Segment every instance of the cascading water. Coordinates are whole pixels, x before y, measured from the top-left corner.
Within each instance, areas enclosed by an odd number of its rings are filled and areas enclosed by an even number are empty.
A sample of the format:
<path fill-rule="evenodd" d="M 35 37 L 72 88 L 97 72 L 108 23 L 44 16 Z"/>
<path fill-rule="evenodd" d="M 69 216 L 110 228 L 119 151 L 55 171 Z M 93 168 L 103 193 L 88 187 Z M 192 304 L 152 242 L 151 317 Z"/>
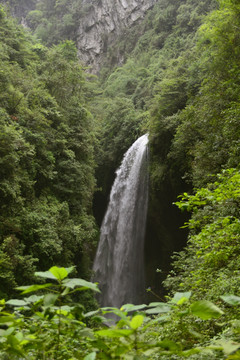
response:
<path fill-rule="evenodd" d="M 129 149 L 124 156 L 122 163 L 116 174 L 116 178 L 111 191 L 109 205 L 102 224 L 100 239 L 93 267 L 94 275 L 94 280 L 99 283 L 101 294 L 98 300 L 101 306 L 110 306 L 119 307 L 126 303 L 132 303 L 136 304 L 143 301 L 144 293 L 144 244 L 145 228 L 148 200 L 148 136 L 147 134 L 140 137 Z"/>

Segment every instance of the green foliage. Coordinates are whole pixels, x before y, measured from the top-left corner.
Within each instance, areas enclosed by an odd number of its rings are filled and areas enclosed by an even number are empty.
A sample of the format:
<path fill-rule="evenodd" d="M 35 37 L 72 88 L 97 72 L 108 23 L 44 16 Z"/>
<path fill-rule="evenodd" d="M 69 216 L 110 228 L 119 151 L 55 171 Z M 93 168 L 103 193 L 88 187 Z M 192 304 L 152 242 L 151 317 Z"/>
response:
<path fill-rule="evenodd" d="M 34 271 L 48 268 L 55 263 L 69 266 L 78 261 L 77 272 L 89 277 L 89 258 L 97 233 L 95 223 L 91 213 L 92 198 L 95 187 L 94 170 L 94 149 L 95 139 L 93 119 L 87 107 L 85 74 L 78 62 L 76 49 L 72 41 L 67 41 L 48 49 L 34 42 L 30 35 L 4 12 L 1 7 L 0 32 L 0 61 L 1 65 L 0 78 L 0 210 L 0 259 L 1 293 L 6 297 L 10 295 L 15 285 L 20 285 L 31 281 Z"/>
<path fill-rule="evenodd" d="M 195 48 L 196 54 L 190 69 L 197 78 L 200 86 L 198 91 L 194 90 L 194 95 L 190 99 L 189 104 L 179 117 L 179 124 L 173 144 L 173 148 L 170 153 L 171 159 L 178 159 L 180 154 L 184 154 L 188 169 L 192 175 L 192 179 L 195 186 L 203 186 L 208 180 L 208 175 L 220 172 L 222 168 L 235 167 L 239 165 L 239 154 L 238 150 L 239 134 L 237 125 L 238 121 L 239 97 L 239 84 L 238 80 L 239 66 L 238 62 L 239 56 L 239 38 L 237 30 L 239 26 L 239 6 L 233 1 L 219 1 L 219 8 L 208 15 L 197 33 L 197 44 Z"/>
<path fill-rule="evenodd" d="M 2 358 L 55 359 L 184 359 L 239 359 L 239 229 L 239 171 L 235 169 L 224 170 L 239 165 L 239 3 L 233 0 L 209 1 L 186 0 L 182 1 L 160 0 L 142 23 L 125 33 L 128 44 L 122 39 L 105 54 L 112 67 L 117 63 L 116 54 L 126 61 L 121 67 L 103 69 L 97 87 L 93 79 L 87 84 L 84 72 L 78 62 L 74 42 L 78 23 L 86 10 L 80 0 L 41 0 L 32 6 L 26 20 L 38 38 L 48 45 L 57 44 L 48 49 L 36 42 L 0 9 L 0 221 L 0 290 L 3 297 L 15 296 L 14 286 L 20 285 L 25 299 L 9 299 L 0 315 L 0 349 Z M 186 191 L 183 177 L 199 188 L 191 195 L 185 193 L 177 204 L 180 209 L 194 213 L 185 226 L 191 231 L 186 249 L 175 256 L 173 273 L 165 282 L 173 294 L 169 301 L 138 305 L 126 304 L 121 309 L 109 308 L 97 310 L 91 308 L 92 294 L 85 289 L 97 291 L 97 286 L 79 278 L 68 278 L 72 265 L 77 262 L 76 275 L 87 276 L 90 272 L 89 260 L 97 232 L 90 210 L 95 187 L 94 170 L 96 157 L 98 184 L 106 198 L 116 169 L 124 153 L 130 145 L 143 131 L 150 131 L 151 159 L 151 179 L 150 218 L 157 222 L 157 230 L 151 228 L 152 236 L 168 240 L 172 251 L 172 237 L 176 243 L 179 235 L 164 228 L 174 226 L 176 215 L 169 210 L 178 192 Z M 36 269 L 42 283 L 28 286 Z M 87 313 L 80 305 L 68 300 L 81 298 L 89 308 Z M 42 271 L 54 264 L 71 267 L 65 268 L 52 267 L 47 273 Z M 107 328 L 104 323 L 109 323 L 109 317 L 114 317 L 115 323 Z M 96 122 L 89 112 L 89 99 Z M 40 294 L 25 297 L 36 290 Z M 8 311 L 8 307 L 16 308 L 14 312 Z M 16 10 L 16 1 L 10 1 Z"/>
<path fill-rule="evenodd" d="M 207 187 L 196 190 L 194 195 L 183 194 L 180 201 L 175 204 L 183 210 L 193 211 L 193 215 L 186 225 L 190 230 L 190 235 L 186 249 L 175 257 L 174 266 L 178 273 L 177 276 L 170 277 L 165 281 L 172 284 L 174 291 L 179 288 L 190 290 L 194 290 L 195 294 L 200 298 L 207 295 L 208 299 L 212 299 L 216 300 L 221 294 L 235 293 L 238 288 L 239 270 L 238 264 L 239 260 L 239 247 L 238 243 L 239 239 L 240 229 L 239 223 L 240 177 L 239 171 L 235 169 L 228 169 L 219 174 L 215 182 L 209 183 Z"/>
<path fill-rule="evenodd" d="M 77 33 L 78 25 L 88 8 L 87 5 L 82 4 L 82 0 L 73 0 L 69 1 L 61 0 L 62 1 L 54 0 L 42 0 L 36 2 L 34 10 L 28 12 L 26 19 L 28 24 L 31 28 L 36 38 L 41 40 L 45 44 L 49 46 L 50 45 L 56 44 L 64 40 L 70 39 L 75 41 L 77 37 Z"/>
<path fill-rule="evenodd" d="M 84 317 L 82 306 L 73 303 L 69 305 L 63 302 L 72 294 L 79 291 L 91 289 L 95 291 L 99 291 L 96 285 L 80 279 L 68 278 L 68 276 L 75 268 L 60 268 L 55 266 L 44 272 L 36 272 L 36 276 L 53 281 L 43 285 L 34 285 L 19 287 L 24 295 L 41 290 L 48 290 L 39 295 L 27 295 L 23 300 L 13 299 L 6 302 L 2 301 L 1 324 L 6 324 L 9 330 L 1 330 L 1 348 L 0 352 L 2 357 L 9 356 L 15 359 L 21 358 L 32 359 L 43 359 L 47 357 L 49 359 L 59 359 L 70 358 L 70 354 L 76 358 L 83 358 L 86 350 L 87 352 L 87 344 L 81 341 L 76 348 L 77 338 L 82 332 L 86 331 L 85 340 L 91 332 L 82 321 Z M 13 314 L 7 313 L 5 309 L 3 311 L 4 304 L 15 309 Z M 71 344 L 67 344 L 69 335 L 72 339 Z M 66 340 L 66 346 L 62 345 Z"/>
<path fill-rule="evenodd" d="M 166 303 L 156 303 L 137 305 L 128 304 L 124 305 L 120 309 L 109 307 L 86 312 L 82 305 L 75 303 L 71 300 L 72 295 L 77 292 L 93 290 L 99 292 L 97 285 L 78 278 L 69 278 L 75 267 L 66 268 L 54 266 L 47 271 L 34 273 L 49 282 L 45 284 L 24 286 L 18 288 L 22 293 L 24 299 L 1 300 L 0 317 L 0 354 L 3 359 L 85 359 L 154 359 L 180 359 L 184 358 L 195 359 L 195 354 L 202 360 L 207 353 L 209 359 L 215 359 L 215 353 L 219 360 L 227 357 L 231 359 L 237 354 L 240 344 L 236 341 L 233 333 L 223 337 L 221 335 L 207 344 L 201 343 L 204 338 L 204 324 L 215 324 L 218 318 L 222 316 L 224 312 L 217 306 L 209 301 L 190 302 L 191 293 L 178 293 Z M 181 321 L 181 327 L 178 339 L 174 339 L 167 327 L 173 322 L 176 327 Z M 224 301 L 231 305 L 234 297 L 234 306 L 239 305 L 239 298 L 231 295 L 222 297 Z M 239 331 L 239 326 L 231 326 L 231 330 Z M 108 321 L 108 327 L 104 324 Z M 194 341 L 190 341 L 191 336 Z"/>

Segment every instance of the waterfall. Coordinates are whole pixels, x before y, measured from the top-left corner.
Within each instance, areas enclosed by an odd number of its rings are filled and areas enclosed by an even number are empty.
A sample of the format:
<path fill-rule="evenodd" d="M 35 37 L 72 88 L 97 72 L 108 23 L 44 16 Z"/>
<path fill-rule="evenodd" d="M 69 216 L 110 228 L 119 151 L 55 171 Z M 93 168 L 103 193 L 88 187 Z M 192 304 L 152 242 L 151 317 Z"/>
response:
<path fill-rule="evenodd" d="M 144 246 L 145 228 L 148 200 L 148 136 L 147 134 L 140 137 L 129 149 L 124 156 L 122 163 L 116 174 L 116 178 L 112 187 L 109 204 L 101 228 L 100 239 L 93 267 L 94 275 L 94 280 L 99 283 L 101 294 L 98 300 L 101 306 L 109 306 L 120 307 L 126 303 L 142 303 L 145 291 L 144 282 Z"/>

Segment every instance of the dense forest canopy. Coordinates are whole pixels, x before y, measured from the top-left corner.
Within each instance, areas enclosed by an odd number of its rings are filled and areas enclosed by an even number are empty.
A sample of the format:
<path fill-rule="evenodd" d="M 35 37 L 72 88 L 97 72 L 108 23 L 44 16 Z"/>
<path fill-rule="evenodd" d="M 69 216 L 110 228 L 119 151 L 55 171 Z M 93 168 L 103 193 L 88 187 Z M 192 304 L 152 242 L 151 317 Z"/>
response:
<path fill-rule="evenodd" d="M 69 41 L 55 46 L 49 49 L 37 43 L 13 20 L 8 18 L 1 8 L 1 101 L 1 187 L 1 291 L 5 296 L 19 282 L 29 282 L 36 268 L 45 268 L 54 263 L 68 265 L 75 261 L 80 266 L 85 246 L 90 248 L 97 232 L 91 213 L 91 203 L 95 186 L 94 171 L 94 144 L 95 140 L 93 118 L 86 106 L 87 91 L 84 72 L 78 63 L 75 45 Z"/>
<path fill-rule="evenodd" d="M 91 75 L 79 61 L 75 42 L 79 21 L 88 11 L 86 3 L 79 0 L 24 0 L 20 1 L 8 0 L 0 8 L 0 289 L 1 296 L 7 299 L 17 295 L 14 287 L 33 284 L 35 270 L 42 276 L 42 283 L 30 291 L 44 289 L 43 278 L 55 279 L 59 285 L 59 297 L 47 296 L 25 301 L 23 315 L 29 310 L 29 303 L 36 301 L 34 310 L 43 305 L 42 316 L 45 325 L 42 333 L 37 333 L 38 321 L 35 329 L 29 327 L 27 317 L 21 322 L 2 310 L 1 315 L 6 326 L 0 329 L 0 354 L 3 359 L 112 359 L 240 359 L 239 327 L 239 252 L 240 152 L 239 148 L 240 44 L 240 6 L 237 0 L 160 0 L 142 21 L 125 30 L 112 47 L 106 50 L 105 61 L 98 76 Z M 146 245 L 147 264 L 151 263 L 155 273 L 159 267 L 158 283 L 168 289 L 168 303 L 159 302 L 147 309 L 139 307 L 114 310 L 122 319 L 116 328 L 102 329 L 100 323 L 102 319 L 97 311 L 84 316 L 84 309 L 74 306 L 65 309 L 66 313 L 54 307 L 55 302 L 61 307 L 62 298 L 77 285 L 97 291 L 93 284 L 75 279 L 68 283 L 67 276 L 74 271 L 74 276 L 90 280 L 92 259 L 98 238 L 98 227 L 102 220 L 115 171 L 124 153 L 136 138 L 147 131 L 150 135 L 150 196 L 146 244 L 153 244 L 153 251 Z M 81 300 L 89 309 L 94 302 L 90 293 L 65 299 L 71 303 Z M 186 210 L 190 213 L 185 226 L 188 230 L 188 237 L 178 229 L 187 217 L 181 215 L 179 210 Z M 60 320 L 60 314 L 64 319 L 56 338 L 52 335 L 56 329 L 56 319 Z M 171 254 L 176 250 L 180 252 L 174 254 L 171 272 L 166 277 Z M 63 270 L 42 273 L 54 265 L 67 268 Z M 11 17 L 10 12 L 29 27 L 25 29 Z M 59 347 L 60 337 L 70 348 Z M 39 343 L 29 340 L 32 336 L 40 337 Z M 44 351 L 43 343 L 52 336 Z M 81 337 L 81 343 L 75 344 L 76 337 Z"/>

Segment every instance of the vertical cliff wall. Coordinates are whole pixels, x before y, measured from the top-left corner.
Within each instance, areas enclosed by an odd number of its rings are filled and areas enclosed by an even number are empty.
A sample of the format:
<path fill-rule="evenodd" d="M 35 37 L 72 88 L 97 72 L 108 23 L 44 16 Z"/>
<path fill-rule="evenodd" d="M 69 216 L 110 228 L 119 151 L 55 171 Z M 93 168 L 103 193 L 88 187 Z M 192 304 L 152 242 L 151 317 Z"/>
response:
<path fill-rule="evenodd" d="M 83 5 L 86 9 L 86 14 L 79 25 L 77 37 L 77 45 L 80 59 L 86 64 L 92 67 L 96 71 L 98 71 L 103 60 L 105 51 L 110 47 L 125 28 L 129 28 L 139 20 L 143 18 L 146 13 L 158 0 L 92 0 L 90 3 L 89 0 L 83 0 Z"/>

